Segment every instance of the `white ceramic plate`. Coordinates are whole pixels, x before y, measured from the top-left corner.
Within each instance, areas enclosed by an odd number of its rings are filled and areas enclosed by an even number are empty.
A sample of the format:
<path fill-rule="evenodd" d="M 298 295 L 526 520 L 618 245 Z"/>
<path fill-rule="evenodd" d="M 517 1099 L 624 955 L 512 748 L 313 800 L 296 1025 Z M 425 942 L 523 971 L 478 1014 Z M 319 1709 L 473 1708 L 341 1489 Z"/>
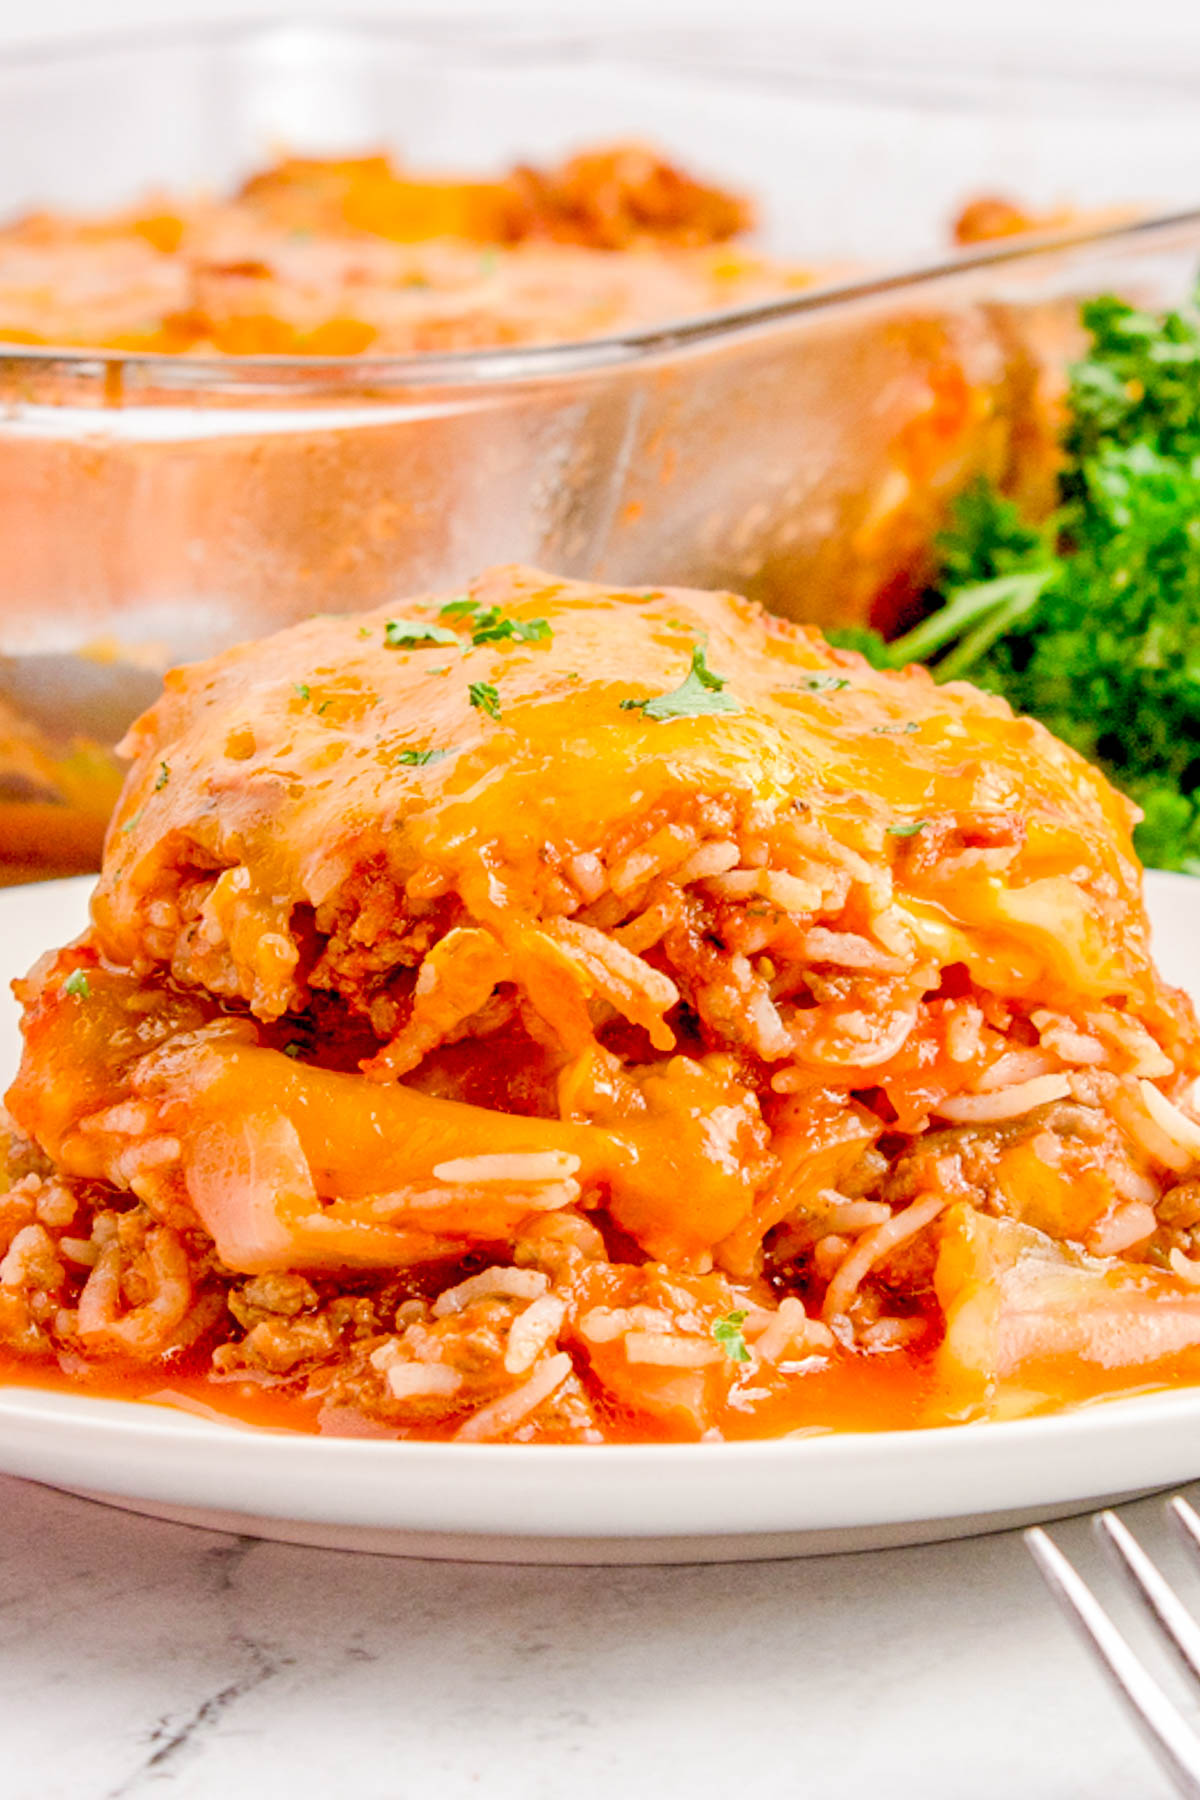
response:
<path fill-rule="evenodd" d="M 13 1388 L 0 1390 L 0 1470 L 81 1492 L 142 1512 L 289 1541 L 411 1555 L 537 1562 L 711 1561 L 857 1549 L 959 1536 L 1063 1513 L 1200 1477 L 1200 1388 L 1097 1405 L 1055 1417 L 931 1430 L 725 1445 L 618 1447 L 481 1446 L 323 1439 L 216 1424 L 163 1407 Z M 0 892 L 0 983 L 25 970 L 44 947 L 68 940 L 83 926 L 89 883 L 76 880 Z M 1200 884 L 1156 873 L 1147 879 L 1157 954 L 1166 975 L 1200 995 L 1200 937 L 1195 924 Z M 0 1080 L 16 1065 L 16 1012 L 5 987 L 0 1002 Z"/>

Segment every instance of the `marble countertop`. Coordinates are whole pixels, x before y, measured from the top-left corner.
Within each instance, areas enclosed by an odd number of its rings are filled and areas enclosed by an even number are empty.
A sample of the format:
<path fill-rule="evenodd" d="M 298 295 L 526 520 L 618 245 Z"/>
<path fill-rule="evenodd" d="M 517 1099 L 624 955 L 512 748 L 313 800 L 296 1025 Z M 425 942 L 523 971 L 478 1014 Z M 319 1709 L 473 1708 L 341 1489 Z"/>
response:
<path fill-rule="evenodd" d="M 775 1800 L 1158 1800 L 1170 1791 L 1047 1596 L 1016 1533 L 905 1550 L 785 1562 L 663 1568 L 547 1568 L 423 1562 L 299 1548 L 152 1521 L 10 1479 L 0 1479 L 0 1738 L 4 1800 L 341 1800 L 635 1800 L 709 1794 Z M 1099 1580 L 1142 1645 L 1150 1641 L 1080 1520 L 1053 1527 L 1058 1540 Z M 1156 1499 L 1123 1510 L 1164 1568 L 1186 1572 Z"/>

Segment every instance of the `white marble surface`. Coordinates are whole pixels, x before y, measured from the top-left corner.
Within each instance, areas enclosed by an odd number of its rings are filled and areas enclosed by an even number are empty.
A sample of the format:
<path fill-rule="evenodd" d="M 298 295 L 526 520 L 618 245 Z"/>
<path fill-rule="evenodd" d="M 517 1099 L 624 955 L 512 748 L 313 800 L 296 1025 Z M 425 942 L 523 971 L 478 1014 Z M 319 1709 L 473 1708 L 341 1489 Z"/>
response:
<path fill-rule="evenodd" d="M 406 1561 L 295 1548 L 164 1525 L 5 1478 L 0 1481 L 0 1789 L 7 1800 L 341 1800 L 634 1800 L 699 1796 L 799 1800 L 1160 1800 L 1169 1790 L 1047 1598 L 1017 1535 L 819 1560 L 664 1569 L 546 1569 Z M 1056 1536 L 1099 1578 L 1142 1644 L 1150 1642 L 1080 1521 L 1055 1526 Z M 1189 1574 L 1154 1499 L 1124 1511 L 1164 1566 Z"/>

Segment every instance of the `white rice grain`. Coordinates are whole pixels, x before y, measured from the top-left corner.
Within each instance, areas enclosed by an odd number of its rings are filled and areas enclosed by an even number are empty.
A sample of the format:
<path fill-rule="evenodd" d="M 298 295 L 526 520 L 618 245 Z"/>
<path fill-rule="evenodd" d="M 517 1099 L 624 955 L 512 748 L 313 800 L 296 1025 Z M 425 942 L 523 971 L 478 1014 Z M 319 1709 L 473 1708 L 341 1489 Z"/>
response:
<path fill-rule="evenodd" d="M 1086 1022 L 1089 1030 L 1102 1040 L 1116 1046 L 1130 1061 L 1132 1074 L 1139 1077 L 1154 1080 L 1174 1074 L 1173 1064 L 1140 1020 L 1110 1011 L 1087 1015 Z"/>
<path fill-rule="evenodd" d="M 822 904 L 822 893 L 818 886 L 786 872 L 764 870 L 759 873 L 757 887 L 760 894 L 772 904 L 787 914 L 804 915 L 816 912 Z"/>
<path fill-rule="evenodd" d="M 822 1317 L 827 1321 L 845 1314 L 862 1281 L 874 1266 L 903 1244 L 911 1240 L 935 1218 L 947 1203 L 948 1195 L 932 1194 L 915 1201 L 905 1209 L 857 1240 L 830 1283 L 825 1298 Z"/>
<path fill-rule="evenodd" d="M 432 1311 L 434 1318 L 453 1316 L 478 1299 L 496 1296 L 533 1300 L 545 1293 L 550 1285 L 546 1273 L 532 1269 L 498 1266 L 481 1271 L 442 1293 L 433 1304 Z"/>
<path fill-rule="evenodd" d="M 747 1335 L 753 1334 L 753 1350 L 762 1362 L 775 1364 L 791 1349 L 803 1356 L 827 1352 L 833 1347 L 834 1339 L 827 1326 L 809 1318 L 801 1301 L 793 1296 L 782 1301 L 777 1311 L 763 1315 L 750 1315 L 745 1328 Z M 760 1318 L 765 1316 L 767 1321 L 764 1327 L 757 1329 Z"/>
<path fill-rule="evenodd" d="M 668 825 L 656 832 L 642 845 L 612 865 L 609 874 L 609 885 L 614 893 L 623 897 L 654 877 L 676 869 L 692 855 L 698 842 L 698 835 L 693 828 L 679 825 Z"/>
<path fill-rule="evenodd" d="M 522 1385 L 482 1408 L 456 1432 L 456 1441 L 486 1441 L 510 1431 L 518 1425 L 553 1393 L 572 1372 L 571 1358 L 566 1352 L 560 1352 L 538 1365 Z"/>
<path fill-rule="evenodd" d="M 463 1386 L 463 1375 L 445 1364 L 397 1361 L 388 1367 L 386 1373 L 387 1383 L 393 1397 L 399 1399 L 430 1397 L 451 1397 Z"/>
<path fill-rule="evenodd" d="M 1139 1088 L 1148 1112 L 1160 1129 L 1176 1144 L 1193 1158 L 1200 1157 L 1200 1124 L 1189 1117 L 1145 1077 L 1139 1080 Z"/>
<path fill-rule="evenodd" d="M 567 874 L 585 902 L 590 904 L 606 891 L 607 877 L 601 858 L 591 852 L 581 852 L 568 859 L 564 865 Z"/>
<path fill-rule="evenodd" d="M 505 1371 L 514 1374 L 522 1374 L 531 1369 L 542 1353 L 556 1338 L 565 1318 L 566 1307 L 563 1301 L 551 1294 L 544 1294 L 532 1302 L 513 1322 L 510 1328 L 504 1358 Z"/>
<path fill-rule="evenodd" d="M 58 1250 L 63 1257 L 70 1262 L 79 1266 L 93 1267 L 100 1253 L 96 1244 L 90 1240 L 71 1236 L 61 1236 L 58 1241 Z"/>
<path fill-rule="evenodd" d="M 939 1115 L 954 1123 L 991 1123 L 1019 1116 L 1045 1104 L 1067 1097 L 1071 1090 L 1067 1078 L 1059 1073 L 1040 1076 L 997 1091 L 954 1096 L 939 1102 L 934 1109 Z"/>
<path fill-rule="evenodd" d="M 955 1005 L 948 1014 L 945 1032 L 946 1051 L 952 1061 L 963 1063 L 971 1061 L 979 1049 L 983 1019 L 982 1010 L 973 1002 L 967 1001 Z"/>
<path fill-rule="evenodd" d="M 670 1316 L 662 1310 L 644 1305 L 637 1305 L 627 1308 L 593 1307 L 582 1317 L 579 1328 L 582 1336 L 593 1343 L 613 1342 L 632 1328 L 650 1331 L 670 1331 L 672 1323 Z"/>
<path fill-rule="evenodd" d="M 1026 1083 L 1053 1072 L 1053 1059 L 1040 1049 L 1019 1049 L 1005 1052 L 981 1075 L 976 1084 L 976 1092 L 985 1093 Z"/>
<path fill-rule="evenodd" d="M 1200 1287 L 1200 1262 L 1189 1258 L 1177 1247 L 1170 1250 L 1168 1261 L 1173 1272 L 1190 1287 Z"/>
<path fill-rule="evenodd" d="M 738 847 L 731 840 L 723 840 L 702 845 L 676 872 L 675 879 L 683 886 L 699 880 L 721 875 L 736 867 L 740 859 Z"/>
<path fill-rule="evenodd" d="M 1063 1062 L 1080 1066 L 1099 1066 L 1109 1061 L 1109 1052 L 1099 1038 L 1079 1031 L 1069 1019 L 1049 1011 L 1039 1010 L 1031 1014 L 1032 1022 L 1038 1030 L 1041 1043 Z"/>
<path fill-rule="evenodd" d="M 1085 1240 L 1088 1249 L 1098 1256 L 1120 1255 L 1138 1243 L 1143 1243 L 1153 1235 L 1157 1222 L 1153 1207 L 1139 1201 L 1128 1201 L 1116 1209 L 1108 1218 L 1100 1221 L 1089 1230 Z"/>
<path fill-rule="evenodd" d="M 837 1234 L 848 1233 L 852 1235 L 886 1222 L 892 1215 L 890 1207 L 884 1202 L 843 1200 L 821 1215 L 820 1223 L 823 1231 Z"/>
<path fill-rule="evenodd" d="M 555 1151 L 544 1152 L 487 1154 L 448 1160 L 434 1166 L 433 1175 L 440 1181 L 467 1185 L 486 1184 L 496 1182 L 535 1185 L 545 1182 L 558 1182 L 575 1175 L 582 1164 L 578 1155 Z"/>
<path fill-rule="evenodd" d="M 811 962 L 828 963 L 841 967 L 887 973 L 902 973 L 908 965 L 906 960 L 890 955 L 864 937 L 854 933 L 833 931 L 823 927 L 816 927 L 806 933 L 803 941 L 804 953 Z"/>
<path fill-rule="evenodd" d="M 1129 1082 L 1122 1082 L 1115 1086 L 1110 1103 L 1111 1112 L 1128 1137 L 1151 1158 L 1176 1174 L 1183 1174 L 1191 1168 L 1194 1160 L 1192 1153 L 1181 1146 L 1170 1133 L 1161 1128 L 1151 1113 L 1142 1093 Z"/>
<path fill-rule="evenodd" d="M 759 871 L 754 869 L 733 869 L 732 871 L 708 879 L 707 886 L 717 898 L 734 901 L 746 899 L 756 892 L 759 878 Z"/>
<path fill-rule="evenodd" d="M 625 1336 L 624 1347 L 627 1360 L 631 1363 L 685 1368 L 706 1366 L 722 1360 L 724 1350 L 717 1343 L 690 1336 L 660 1332 L 630 1331 Z"/>

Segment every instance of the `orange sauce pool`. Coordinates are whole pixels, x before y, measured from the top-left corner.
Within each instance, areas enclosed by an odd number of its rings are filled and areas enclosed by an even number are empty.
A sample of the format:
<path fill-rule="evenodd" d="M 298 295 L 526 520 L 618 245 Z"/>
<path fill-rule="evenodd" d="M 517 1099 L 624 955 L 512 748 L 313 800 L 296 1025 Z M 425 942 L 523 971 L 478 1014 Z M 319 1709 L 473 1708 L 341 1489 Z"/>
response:
<path fill-rule="evenodd" d="M 786 1391 L 725 1408 L 716 1421 L 726 1441 L 752 1441 L 811 1433 L 904 1431 L 959 1423 L 939 1382 L 933 1353 L 909 1349 L 875 1354 L 842 1352 L 826 1364 L 796 1376 Z M 68 1371 L 53 1363 L 0 1353 L 0 1385 L 160 1405 L 233 1425 L 316 1436 L 393 1438 L 403 1435 L 344 1408 L 323 1419 L 321 1399 L 263 1386 L 252 1380 L 217 1380 L 198 1366 L 153 1367 L 111 1360 Z M 1119 1371 L 1069 1357 L 1023 1367 L 1013 1387 L 1025 1401 L 1011 1416 L 1067 1410 L 1106 1398 L 1125 1398 L 1200 1384 L 1200 1352 L 1190 1351 L 1135 1370 L 1122 1382 Z M 607 1443 L 637 1444 L 690 1441 L 666 1431 L 660 1422 L 607 1410 L 603 1422 Z M 423 1438 L 445 1441 L 453 1431 L 420 1433 Z"/>
<path fill-rule="evenodd" d="M 181 1362 L 176 1368 L 147 1367 L 111 1360 L 67 1372 L 54 1363 L 7 1355 L 0 1357 L 0 1387 L 23 1387 L 101 1398 L 151 1403 L 268 1430 L 332 1436 L 391 1436 L 387 1429 L 364 1419 L 361 1432 L 355 1430 L 349 1414 L 339 1408 L 337 1423 L 321 1421 L 322 1401 L 263 1386 L 253 1381 L 214 1381 L 210 1374 Z M 809 1373 L 798 1375 L 787 1392 L 749 1407 L 726 1407 L 718 1422 L 723 1433 L 731 1441 L 785 1436 L 795 1432 L 908 1430 L 926 1424 L 935 1387 L 931 1357 L 893 1351 L 884 1355 L 843 1355 Z M 606 1440 L 617 1444 L 684 1440 L 667 1437 L 660 1422 L 612 1413 L 605 1418 Z"/>

